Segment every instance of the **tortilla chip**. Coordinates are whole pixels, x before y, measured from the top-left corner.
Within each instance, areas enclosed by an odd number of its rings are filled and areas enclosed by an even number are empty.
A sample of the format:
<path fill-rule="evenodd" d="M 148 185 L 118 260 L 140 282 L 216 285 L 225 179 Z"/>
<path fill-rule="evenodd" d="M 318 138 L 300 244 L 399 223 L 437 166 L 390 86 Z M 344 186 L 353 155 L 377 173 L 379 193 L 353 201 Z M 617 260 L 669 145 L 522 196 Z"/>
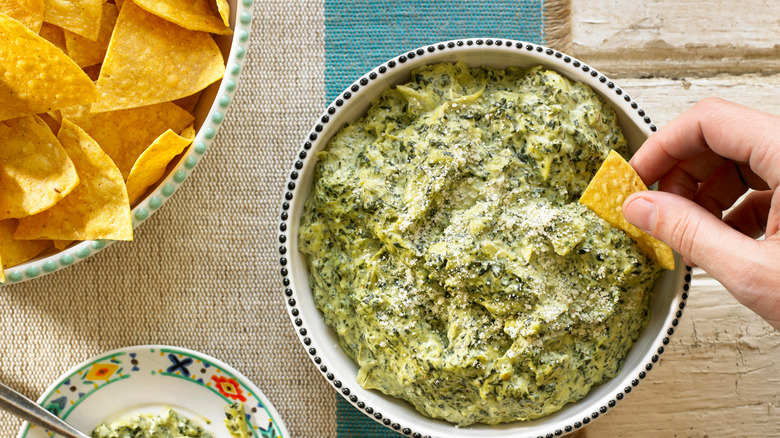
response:
<path fill-rule="evenodd" d="M 50 208 L 61 200 L 76 187 L 79 181 L 74 164 L 46 123 L 36 116 L 29 116 L 0 122 L 0 188 L 0 220 L 10 218 L 18 218 L 35 214 Z"/>
<path fill-rule="evenodd" d="M 195 129 L 194 124 L 190 124 L 185 128 L 181 131 L 180 136 L 184 138 L 189 139 L 190 141 L 194 140 L 195 136 L 196 136 L 197 132 Z"/>
<path fill-rule="evenodd" d="M 102 15 L 99 33 L 96 42 L 69 31 L 64 31 L 67 53 L 80 67 L 86 67 L 101 63 L 104 59 L 118 14 L 116 5 L 109 3 L 103 4 Z"/>
<path fill-rule="evenodd" d="M 93 113 L 144 106 L 177 99 L 196 93 L 222 77 L 225 70 L 224 61 L 220 50 L 211 36 L 207 33 L 188 30 L 146 12 L 131 1 L 127 1 L 121 9 L 97 83 L 100 98 L 92 107 Z"/>
<path fill-rule="evenodd" d="M 133 166 L 138 158 L 156 138 L 169 129 L 179 132 L 194 120 L 193 116 L 173 103 L 165 102 L 156 105 L 102 113 L 90 113 L 89 107 L 75 107 L 62 110 L 63 117 L 68 118 L 91 136 L 111 158 L 120 171 L 124 178 L 128 177 Z"/>
<path fill-rule="evenodd" d="M 122 6 L 124 2 L 124 0 L 115 0 L 115 4 L 116 4 L 118 10 L 121 10 Z"/>
<path fill-rule="evenodd" d="M 100 73 L 101 68 L 101 64 L 96 64 L 86 67 L 84 67 L 83 70 L 88 76 L 89 78 L 96 82 L 98 78 Z"/>
<path fill-rule="evenodd" d="M 210 0 L 134 0 L 135 4 L 146 11 L 177 25 L 189 30 L 206 32 L 218 34 L 229 35 L 232 31 L 222 19 L 214 14 L 210 6 Z"/>
<path fill-rule="evenodd" d="M 53 116 L 54 112 L 49 113 L 43 113 L 36 115 L 45 122 L 55 136 L 59 130 L 61 123 L 61 119 L 59 120 Z"/>
<path fill-rule="evenodd" d="M 44 12 L 43 21 L 60 27 L 94 41 L 97 40 L 100 30 L 100 23 L 103 4 L 104 0 L 44 0 Z"/>
<path fill-rule="evenodd" d="M 109 157 L 89 135 L 69 120 L 64 117 L 58 138 L 72 159 L 80 178 L 81 182 L 72 192 L 53 207 L 39 214 L 20 219 L 19 225 L 14 234 L 15 239 L 90 240 L 97 239 L 120 240 L 132 240 L 133 233 L 130 206 L 121 174 Z"/>
<path fill-rule="evenodd" d="M 624 202 L 631 194 L 648 189 L 634 170 L 618 153 L 612 150 L 583 193 L 579 201 L 613 226 L 622 230 L 637 243 L 639 247 L 661 266 L 666 269 L 673 270 L 675 266 L 674 256 L 670 247 L 629 223 L 624 217 L 622 211 L 622 206 Z"/>
<path fill-rule="evenodd" d="M 177 135 L 174 131 L 168 130 L 155 140 L 144 152 L 138 159 L 133 167 L 127 180 L 127 192 L 131 203 L 144 193 L 147 188 L 159 180 L 165 172 L 166 168 L 172 159 L 182 152 L 193 140 Z"/>
<path fill-rule="evenodd" d="M 67 248 L 70 244 L 74 242 L 73 240 L 54 240 L 53 243 L 55 248 L 59 251 L 61 251 Z"/>
<path fill-rule="evenodd" d="M 0 221 L 0 260 L 2 260 L 2 268 L 9 268 L 25 262 L 35 257 L 52 246 L 51 240 L 14 240 L 13 234 L 18 224 L 18 219 L 7 219 Z"/>
<path fill-rule="evenodd" d="M 4 14 L 18 21 L 37 34 L 40 31 L 43 20 L 44 10 L 44 5 L 43 0 L 0 0 L 0 13 Z"/>
<path fill-rule="evenodd" d="M 62 120 L 62 116 L 60 110 L 53 110 L 45 113 L 59 124 L 61 124 Z"/>
<path fill-rule="evenodd" d="M 0 14 L 0 72 L 0 111 L 0 121 L 31 115 L 70 106 L 87 104 L 97 99 L 97 91 L 94 84 L 80 68 L 59 49 L 15 20 Z"/>
<path fill-rule="evenodd" d="M 220 15 L 223 21 L 224 25 L 229 27 L 230 7 L 227 0 L 216 0 L 217 8 Z"/>
<path fill-rule="evenodd" d="M 192 95 L 183 98 L 175 100 L 174 103 L 189 112 L 194 113 L 196 107 L 199 99 L 202 93 L 202 90 Z"/>
<path fill-rule="evenodd" d="M 63 52 L 63 53 L 67 53 L 65 38 L 63 29 L 49 23 L 42 23 L 42 25 L 39 33 L 41 37 L 48 41 Z"/>

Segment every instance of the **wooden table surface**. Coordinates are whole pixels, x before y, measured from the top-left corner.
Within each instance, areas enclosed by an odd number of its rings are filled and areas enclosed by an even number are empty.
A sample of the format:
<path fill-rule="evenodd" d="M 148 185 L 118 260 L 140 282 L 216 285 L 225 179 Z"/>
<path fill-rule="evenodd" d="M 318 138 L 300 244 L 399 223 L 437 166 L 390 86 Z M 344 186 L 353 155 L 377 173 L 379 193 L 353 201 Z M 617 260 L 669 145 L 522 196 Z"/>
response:
<path fill-rule="evenodd" d="M 681 1 L 675 0 L 572 0 L 572 45 L 566 50 L 611 77 L 638 102 L 659 127 L 705 97 L 718 96 L 775 114 L 780 113 L 780 2 L 773 0 L 746 0 L 735 2 L 716 0 Z M 780 333 L 739 303 L 716 281 L 696 268 L 689 300 L 680 325 L 660 363 L 636 390 L 605 416 L 574 436 L 587 437 L 780 437 Z"/>

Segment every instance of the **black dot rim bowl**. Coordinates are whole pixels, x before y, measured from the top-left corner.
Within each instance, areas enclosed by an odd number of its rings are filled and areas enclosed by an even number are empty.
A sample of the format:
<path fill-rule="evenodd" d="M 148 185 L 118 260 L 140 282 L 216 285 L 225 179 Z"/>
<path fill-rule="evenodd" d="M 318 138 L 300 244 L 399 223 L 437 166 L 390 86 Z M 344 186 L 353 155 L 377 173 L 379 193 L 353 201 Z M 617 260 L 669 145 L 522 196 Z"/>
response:
<path fill-rule="evenodd" d="M 614 82 L 590 66 L 568 55 L 540 45 L 515 40 L 483 38 L 446 41 L 410 50 L 374 68 L 343 91 L 327 108 L 306 136 L 287 175 L 279 211 L 278 256 L 283 298 L 296 333 L 319 373 L 351 404 L 374 420 L 408 437 L 556 437 L 578 430 L 607 413 L 640 383 L 658 363 L 681 317 L 690 286 L 691 272 L 679 255 L 675 255 L 676 271 L 666 271 L 656 283 L 651 301 L 649 322 L 627 356 L 620 375 L 592 389 L 586 397 L 549 416 L 537 420 L 496 425 L 477 425 L 460 428 L 449 423 L 424 417 L 405 402 L 359 386 L 356 381 L 357 365 L 340 349 L 336 334 L 326 326 L 312 299 L 305 259 L 297 249 L 297 230 L 304 203 L 311 191 L 316 154 L 344 124 L 364 114 L 372 99 L 385 89 L 409 81 L 411 69 L 432 63 L 463 61 L 470 65 L 503 68 L 510 66 L 529 67 L 540 64 L 569 78 L 587 84 L 602 96 L 615 110 L 631 150 L 635 152 L 656 127 L 638 104 Z"/>

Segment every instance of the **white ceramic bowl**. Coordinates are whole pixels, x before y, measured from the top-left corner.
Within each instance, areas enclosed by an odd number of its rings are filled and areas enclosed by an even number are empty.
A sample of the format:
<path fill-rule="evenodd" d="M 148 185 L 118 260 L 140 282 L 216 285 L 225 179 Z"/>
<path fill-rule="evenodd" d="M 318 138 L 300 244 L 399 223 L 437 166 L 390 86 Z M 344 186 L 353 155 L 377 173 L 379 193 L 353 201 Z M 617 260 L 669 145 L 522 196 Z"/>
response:
<path fill-rule="evenodd" d="M 317 153 L 344 124 L 360 117 L 381 90 L 409 81 L 411 70 L 423 65 L 461 60 L 472 66 L 503 68 L 510 66 L 529 67 L 540 64 L 569 78 L 587 84 L 602 96 L 615 110 L 631 150 L 635 151 L 656 128 L 642 109 L 615 83 L 591 67 L 567 55 L 539 45 L 503 39 L 467 39 L 444 42 L 412 50 L 378 66 L 356 81 L 335 100 L 316 123 L 302 146 L 287 178 L 280 214 L 279 249 L 284 298 L 296 332 L 318 370 L 344 398 L 371 418 L 407 436 L 418 437 L 555 437 L 577 430 L 606 413 L 636 387 L 657 363 L 675 329 L 684 308 L 690 281 L 690 270 L 676 254 L 676 271 L 667 271 L 656 283 L 650 303 L 650 320 L 626 358 L 622 370 L 618 376 L 592 389 L 586 397 L 547 417 L 527 422 L 517 422 L 494 426 L 478 425 L 463 427 L 425 417 L 404 401 L 362 388 L 356 382 L 357 366 L 340 348 L 336 335 L 324 322 L 314 303 L 308 281 L 308 272 L 304 257 L 298 250 L 298 227 L 304 203 L 311 191 Z"/>
<path fill-rule="evenodd" d="M 213 141 L 223 122 L 234 97 L 247 53 L 252 20 L 253 0 L 228 0 L 230 7 L 230 27 L 233 31 L 233 35 L 214 35 L 214 39 L 221 50 L 226 63 L 226 70 L 223 79 L 207 87 L 200 97 L 194 112 L 197 134 L 191 146 L 171 163 L 164 177 L 139 200 L 133 204 L 132 213 L 133 227 L 136 228 L 161 207 L 180 187 L 189 176 Z M 29 261 L 5 270 L 7 285 L 35 278 L 65 268 L 91 256 L 103 249 L 113 241 L 97 240 L 77 243 L 61 251 L 51 249 Z"/>

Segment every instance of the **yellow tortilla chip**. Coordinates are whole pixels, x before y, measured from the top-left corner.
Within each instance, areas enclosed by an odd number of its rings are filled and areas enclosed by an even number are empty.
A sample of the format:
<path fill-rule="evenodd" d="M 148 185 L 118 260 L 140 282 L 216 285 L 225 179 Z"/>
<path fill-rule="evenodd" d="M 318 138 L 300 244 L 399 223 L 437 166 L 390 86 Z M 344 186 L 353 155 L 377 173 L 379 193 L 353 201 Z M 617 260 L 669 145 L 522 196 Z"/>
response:
<path fill-rule="evenodd" d="M 97 83 L 100 98 L 92 107 L 92 112 L 100 112 L 137 107 L 178 99 L 196 93 L 222 77 L 225 70 L 224 62 L 220 49 L 208 33 L 188 30 L 160 18 L 143 10 L 128 0 L 121 9 Z"/>
<path fill-rule="evenodd" d="M 100 73 L 101 68 L 101 64 L 96 64 L 86 67 L 84 67 L 83 70 L 88 76 L 89 78 L 96 82 L 98 78 Z"/>
<path fill-rule="evenodd" d="M 58 138 L 72 159 L 81 182 L 72 192 L 53 207 L 39 214 L 20 219 L 13 238 L 22 239 L 88 240 L 98 239 L 119 240 L 132 240 L 133 233 L 130 206 L 121 174 L 109 157 L 102 151 L 97 143 L 85 132 L 64 117 Z"/>
<path fill-rule="evenodd" d="M 229 4 L 228 4 L 227 0 L 216 0 L 217 8 L 219 13 L 223 20 L 224 26 L 229 26 L 230 10 Z"/>
<path fill-rule="evenodd" d="M 72 240 L 54 240 L 53 243 L 55 248 L 59 251 L 61 251 L 65 249 L 73 242 L 75 242 Z"/>
<path fill-rule="evenodd" d="M 102 11 L 102 7 L 104 0 L 44 0 L 44 12 L 43 21 L 57 26 L 80 35 L 93 41 L 97 39 L 100 31 L 100 23 Z"/>
<path fill-rule="evenodd" d="M 226 35 L 233 33 L 225 22 L 224 24 L 222 19 L 214 14 L 210 6 L 210 0 L 133 0 L 138 6 L 148 12 L 186 29 Z"/>
<path fill-rule="evenodd" d="M 43 0 L 0 0 L 0 13 L 4 14 L 18 21 L 37 34 L 40 31 L 43 20 L 44 8 Z"/>
<path fill-rule="evenodd" d="M 61 122 L 61 119 L 59 120 L 49 113 L 42 113 L 37 115 L 39 118 L 45 122 L 55 136 L 59 130 Z M 53 113 L 55 112 L 50 112 Z"/>
<path fill-rule="evenodd" d="M 159 180 L 165 172 L 166 168 L 172 159 L 181 153 L 193 140 L 177 135 L 174 131 L 168 130 L 155 140 L 144 152 L 138 159 L 134 165 L 127 180 L 127 190 L 130 201 L 133 202 L 150 186 Z"/>
<path fill-rule="evenodd" d="M 51 240 L 14 240 L 13 234 L 18 224 L 18 219 L 7 219 L 0 221 L 0 260 L 2 260 L 2 268 L 9 268 L 25 262 L 35 257 L 52 246 Z"/>
<path fill-rule="evenodd" d="M 170 101 L 159 104 L 136 108 L 102 113 L 90 113 L 89 107 L 75 107 L 62 110 L 63 117 L 69 119 L 89 134 L 111 158 L 120 171 L 124 178 L 128 177 L 133 166 L 138 158 L 156 138 L 169 129 L 179 132 L 193 121 L 193 116 Z"/>
<path fill-rule="evenodd" d="M 35 214 L 50 208 L 61 200 L 76 187 L 79 181 L 75 167 L 65 150 L 44 121 L 35 115 L 0 122 L 0 220 L 10 218 L 18 218 Z"/>
<path fill-rule="evenodd" d="M 64 31 L 65 40 L 68 56 L 81 67 L 86 67 L 101 63 L 104 59 L 118 14 L 117 6 L 108 2 L 103 5 L 100 29 L 97 40 L 93 41 L 89 39 L 67 30 Z"/>
<path fill-rule="evenodd" d="M 195 136 L 196 136 L 197 132 L 195 129 L 194 124 L 190 124 L 185 128 L 181 131 L 180 136 L 190 140 L 190 141 L 194 140 Z"/>
<path fill-rule="evenodd" d="M 124 0 L 115 0 L 115 4 L 116 4 L 118 10 L 121 10 L 122 6 L 124 2 Z"/>
<path fill-rule="evenodd" d="M 60 111 L 58 110 L 51 110 L 53 111 L 48 111 L 46 114 L 49 116 L 59 124 L 61 124 L 62 120 L 62 116 Z"/>
<path fill-rule="evenodd" d="M 670 247 L 629 223 L 624 217 L 622 211 L 623 202 L 632 194 L 641 191 L 647 190 L 647 188 L 635 171 L 618 153 L 612 150 L 583 193 L 579 201 L 613 226 L 622 230 L 637 243 L 639 247 L 661 266 L 666 269 L 673 270 L 675 265 L 673 252 Z"/>
<path fill-rule="evenodd" d="M 67 52 L 64 33 L 63 29 L 51 24 L 47 23 L 43 23 L 39 33 L 41 37 L 48 41 L 63 52 L 63 54 Z"/>
<path fill-rule="evenodd" d="M 94 84 L 78 66 L 59 49 L 17 21 L 0 14 L 0 73 L 0 115 L 0 121 L 44 112 L 70 106 L 87 104 L 97 99 L 97 91 Z"/>
<path fill-rule="evenodd" d="M 175 100 L 174 103 L 189 112 L 194 113 L 196 107 L 199 99 L 202 93 L 202 90 L 192 95 L 183 98 Z"/>

